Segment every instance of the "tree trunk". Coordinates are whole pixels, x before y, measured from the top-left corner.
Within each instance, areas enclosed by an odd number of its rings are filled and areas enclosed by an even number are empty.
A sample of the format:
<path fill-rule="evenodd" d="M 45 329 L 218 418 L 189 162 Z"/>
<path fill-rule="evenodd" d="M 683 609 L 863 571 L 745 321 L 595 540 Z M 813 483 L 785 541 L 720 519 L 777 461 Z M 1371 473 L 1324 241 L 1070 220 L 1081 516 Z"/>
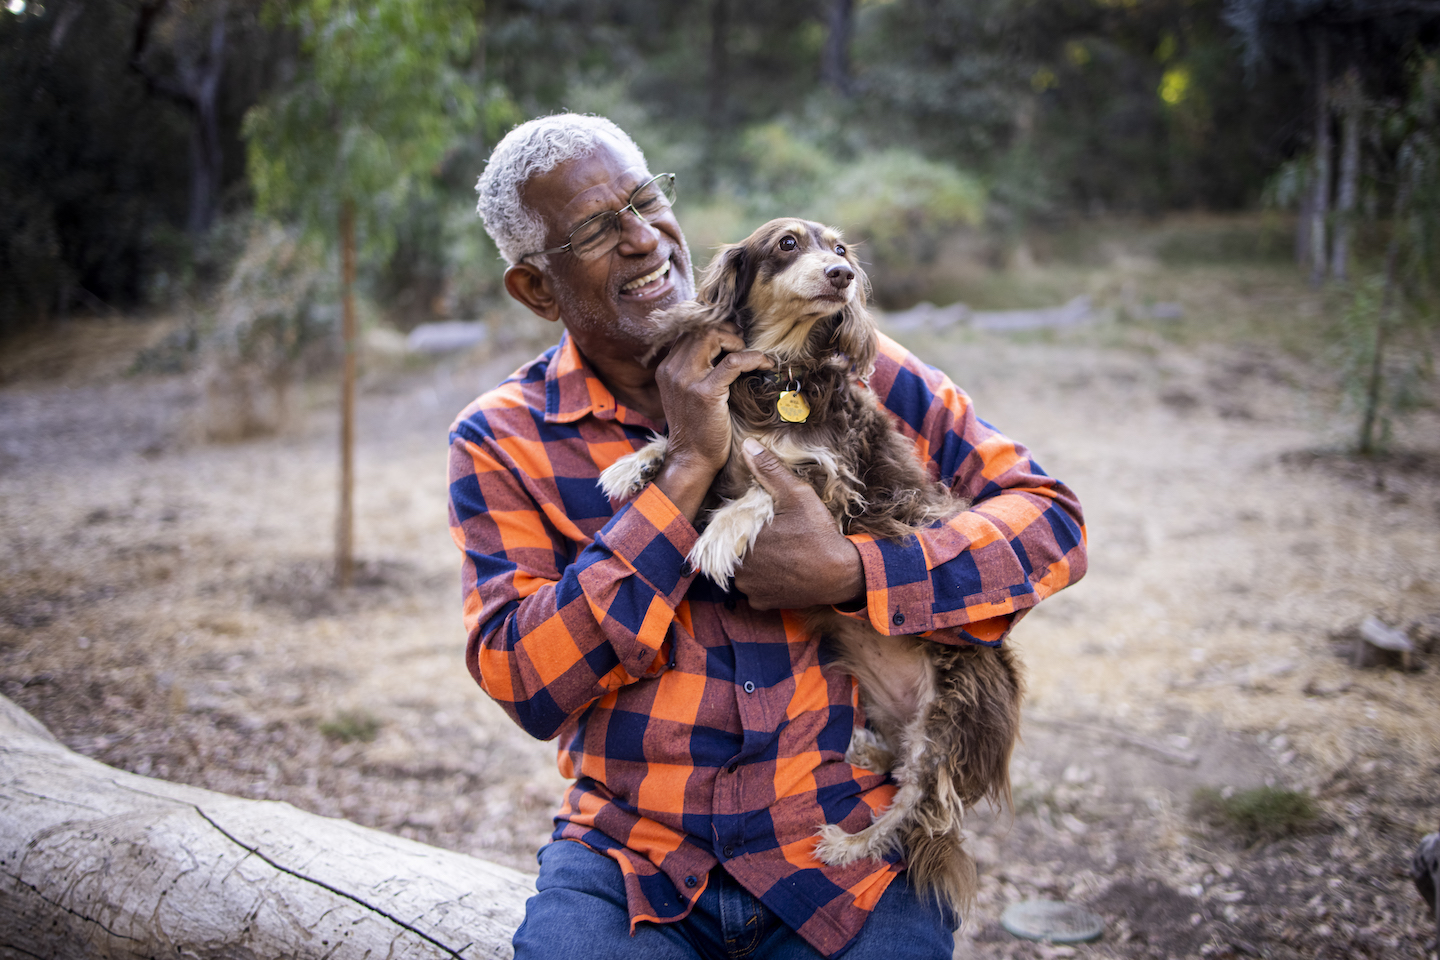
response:
<path fill-rule="evenodd" d="M 1328 92 L 1329 62 L 1329 35 L 1323 27 L 1315 27 L 1313 31 L 1315 106 L 1315 143 L 1314 192 L 1310 215 L 1311 285 L 1317 288 L 1323 282 L 1327 263 L 1326 222 L 1329 212 L 1329 200 L 1331 188 L 1331 160 L 1330 109 Z"/>
<path fill-rule="evenodd" d="M 69 751 L 19 706 L 0 698 L 0 955 L 61 960 L 179 957 L 195 960 L 271 957 L 358 960 L 366 957 L 451 958 L 511 957 L 510 939 L 523 916 L 524 902 L 533 892 L 533 878 L 500 866 L 273 802 L 253 801 L 130 774 Z"/>
<path fill-rule="evenodd" d="M 831 0 L 828 18 L 828 33 L 822 53 L 821 74 L 823 82 L 842 97 L 850 97 L 853 91 L 849 60 L 849 48 L 853 31 L 854 9 L 854 0 Z"/>
<path fill-rule="evenodd" d="M 223 168 L 223 152 L 219 127 L 218 94 L 224 68 L 228 3 L 221 0 L 212 14 L 208 41 L 201 50 L 187 49 L 180 40 L 173 51 L 176 63 L 174 75 L 157 75 L 145 64 L 145 57 L 155 23 L 166 11 L 168 0 L 146 0 L 139 7 L 129 66 L 144 79 L 148 93 L 174 102 L 189 114 L 191 124 L 190 147 L 191 173 L 190 206 L 186 224 L 192 235 L 208 232 L 216 215 Z"/>
<path fill-rule="evenodd" d="M 1378 451 L 1374 430 L 1378 421 L 1383 381 L 1383 363 L 1390 315 L 1393 311 L 1396 299 L 1397 273 L 1401 240 L 1416 179 L 1416 171 L 1413 163 L 1401 171 L 1401 186 L 1395 202 L 1391 234 L 1387 247 L 1381 303 L 1376 316 L 1372 360 L 1367 387 L 1358 447 L 1358 453 L 1369 456 Z M 1403 145 L 1399 156 L 1405 157 L 1407 152 Z"/>
<path fill-rule="evenodd" d="M 219 124 L 218 95 L 224 67 L 227 4 L 221 2 L 219 11 L 212 22 L 209 47 L 206 55 L 185 65 L 184 77 L 193 97 L 192 148 L 192 184 L 188 226 L 191 233 L 197 235 L 207 233 L 213 224 L 218 209 L 221 180 L 223 176 L 223 157 Z"/>
<path fill-rule="evenodd" d="M 336 582 L 342 589 L 351 586 L 354 567 L 353 548 L 354 434 L 357 352 L 357 327 L 353 298 L 353 287 L 355 274 L 354 204 L 349 199 L 342 201 L 339 224 L 341 239 L 342 267 L 342 327 L 343 359 L 341 391 L 340 468 L 339 503 L 336 530 Z"/>
<path fill-rule="evenodd" d="M 1348 261 L 1354 226 L 1354 213 L 1357 202 L 1360 159 L 1360 137 L 1364 106 L 1358 71 L 1352 66 L 1346 72 L 1338 105 L 1342 114 L 1342 138 L 1340 168 L 1337 189 L 1331 276 L 1342 283 L 1348 279 Z"/>
<path fill-rule="evenodd" d="M 706 147 L 701 166 L 702 191 L 707 195 L 714 191 L 718 156 L 725 126 L 726 90 L 728 83 L 728 0 L 711 0 L 711 44 L 709 60 L 709 84 L 706 123 Z"/>

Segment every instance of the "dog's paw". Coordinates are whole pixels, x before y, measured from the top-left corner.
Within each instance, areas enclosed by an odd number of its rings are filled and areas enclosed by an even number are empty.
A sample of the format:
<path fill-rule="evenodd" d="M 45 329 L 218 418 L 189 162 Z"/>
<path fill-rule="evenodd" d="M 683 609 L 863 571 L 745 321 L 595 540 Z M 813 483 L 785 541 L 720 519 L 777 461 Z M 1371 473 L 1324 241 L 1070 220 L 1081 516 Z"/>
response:
<path fill-rule="evenodd" d="M 622 457 L 601 473 L 598 483 L 606 496 L 613 501 L 623 501 L 635 496 L 656 476 L 663 464 L 669 443 L 664 437 L 658 437 L 640 450 Z"/>
<path fill-rule="evenodd" d="M 726 503 L 711 514 L 707 525 L 688 555 L 690 565 L 719 585 L 726 585 L 760 530 L 774 518 L 773 499 L 758 483 L 740 497 Z"/>
<path fill-rule="evenodd" d="M 855 766 L 878 773 L 888 773 L 894 768 L 896 760 L 893 753 L 879 736 L 867 727 L 856 727 L 852 732 L 852 737 L 845 756 L 846 761 Z"/>
<path fill-rule="evenodd" d="M 858 835 L 847 834 L 838 824 L 825 824 L 817 832 L 818 841 L 814 853 L 815 858 L 828 865 L 839 867 L 848 865 L 865 856 L 865 844 L 861 841 L 857 842 Z"/>
<path fill-rule="evenodd" d="M 748 540 L 736 542 L 723 536 L 712 526 L 703 531 L 688 555 L 687 559 L 691 567 L 720 586 L 725 586 L 733 575 L 735 568 L 749 546 Z"/>

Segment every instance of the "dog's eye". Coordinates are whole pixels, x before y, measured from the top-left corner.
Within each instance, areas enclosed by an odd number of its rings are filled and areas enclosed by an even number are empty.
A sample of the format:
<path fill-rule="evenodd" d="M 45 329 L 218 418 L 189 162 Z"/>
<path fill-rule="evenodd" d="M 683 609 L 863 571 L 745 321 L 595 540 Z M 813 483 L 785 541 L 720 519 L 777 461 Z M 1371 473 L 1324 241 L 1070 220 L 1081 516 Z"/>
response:
<path fill-rule="evenodd" d="M 797 246 L 796 240 L 790 236 L 784 236 L 779 242 L 780 249 L 786 251 L 793 251 Z"/>
<path fill-rule="evenodd" d="M 842 244 L 837 244 L 834 249 L 836 254 L 840 255 L 842 257 L 846 255 L 846 247 Z"/>

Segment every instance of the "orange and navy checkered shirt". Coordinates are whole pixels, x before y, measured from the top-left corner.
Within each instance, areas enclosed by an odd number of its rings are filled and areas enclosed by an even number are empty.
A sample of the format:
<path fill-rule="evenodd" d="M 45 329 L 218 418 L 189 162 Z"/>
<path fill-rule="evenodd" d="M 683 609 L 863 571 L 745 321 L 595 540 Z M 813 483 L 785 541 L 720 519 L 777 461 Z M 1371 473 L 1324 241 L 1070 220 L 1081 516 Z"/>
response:
<path fill-rule="evenodd" d="M 613 857 L 622 868 L 632 923 L 684 918 L 717 862 L 821 953 L 832 957 L 851 942 L 901 864 L 869 860 L 833 868 L 812 858 L 816 829 L 826 822 L 857 832 L 892 800 L 894 782 L 844 761 L 853 727 L 863 721 L 853 679 L 835 669 L 796 615 L 762 611 L 689 571 L 685 559 L 698 533 L 654 485 L 627 503 L 610 503 L 596 483 L 602 470 L 665 428 L 617 402 L 566 336 L 559 343 L 466 408 L 452 426 L 449 470 L 451 536 L 462 551 L 468 667 L 481 686 L 524 730 L 541 739 L 559 738 L 559 770 L 575 781 L 556 817 L 555 838 L 578 840 Z M 945 376 L 884 336 L 871 386 L 932 473 L 974 506 L 951 520 L 899 542 L 856 536 L 867 583 L 866 605 L 857 613 L 884 634 L 923 634 L 942 642 L 996 642 L 1034 604 L 1084 575 L 1085 545 L 1080 505 L 1068 488 L 1047 476 L 1019 446 L 976 417 L 968 397 Z"/>

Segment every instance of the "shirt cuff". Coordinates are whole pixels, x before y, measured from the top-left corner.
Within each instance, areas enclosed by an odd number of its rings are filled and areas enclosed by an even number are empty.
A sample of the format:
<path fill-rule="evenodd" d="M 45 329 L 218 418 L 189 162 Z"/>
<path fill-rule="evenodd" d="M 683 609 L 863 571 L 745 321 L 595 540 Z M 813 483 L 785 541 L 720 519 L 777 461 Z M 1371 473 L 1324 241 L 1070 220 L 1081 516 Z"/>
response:
<path fill-rule="evenodd" d="M 923 548 L 913 534 L 901 540 L 881 540 L 868 535 L 857 535 L 849 538 L 860 553 L 866 586 L 865 605 L 861 610 L 837 608 L 841 613 L 859 619 L 866 619 L 877 632 L 886 635 L 902 635 L 923 633 L 933 629 L 933 589 Z"/>

